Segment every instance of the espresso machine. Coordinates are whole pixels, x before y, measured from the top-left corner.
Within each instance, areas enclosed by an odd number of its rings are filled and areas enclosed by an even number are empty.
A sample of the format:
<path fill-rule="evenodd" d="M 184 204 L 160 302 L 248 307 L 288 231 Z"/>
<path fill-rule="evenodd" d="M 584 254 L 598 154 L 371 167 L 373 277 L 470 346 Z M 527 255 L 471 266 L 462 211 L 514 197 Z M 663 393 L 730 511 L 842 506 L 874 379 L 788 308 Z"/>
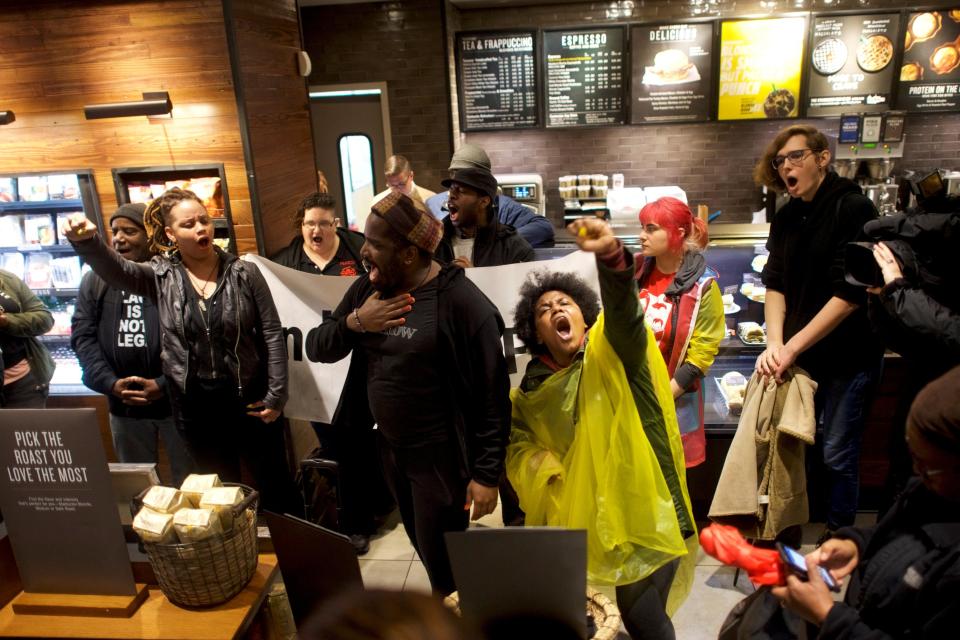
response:
<path fill-rule="evenodd" d="M 897 213 L 899 184 L 892 175 L 902 157 L 905 140 L 904 130 L 905 122 L 905 113 L 892 111 L 887 113 L 849 114 L 841 116 L 834 166 L 839 175 L 857 181 L 882 215 Z"/>

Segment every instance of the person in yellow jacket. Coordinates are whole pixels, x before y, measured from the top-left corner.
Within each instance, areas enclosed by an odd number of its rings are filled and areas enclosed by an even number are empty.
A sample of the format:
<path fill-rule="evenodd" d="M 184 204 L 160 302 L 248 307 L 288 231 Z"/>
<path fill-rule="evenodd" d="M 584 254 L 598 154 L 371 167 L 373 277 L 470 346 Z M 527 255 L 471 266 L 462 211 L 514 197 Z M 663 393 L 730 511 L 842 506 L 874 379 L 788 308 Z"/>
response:
<path fill-rule="evenodd" d="M 575 274 L 537 272 L 523 285 L 515 312 L 515 330 L 534 356 L 518 389 L 512 390 L 512 428 L 507 453 L 507 474 L 517 491 L 528 526 L 554 526 L 587 530 L 588 583 L 614 586 L 626 627 L 632 638 L 674 638 L 674 630 L 669 617 L 689 591 L 695 559 L 696 529 L 686 485 L 684 457 L 667 368 L 649 328 L 645 325 L 634 278 L 633 259 L 601 219 L 581 219 L 568 227 L 582 249 L 596 254 L 602 300 L 607 311 L 601 312 L 595 292 Z"/>
<path fill-rule="evenodd" d="M 687 467 L 698 465 L 705 461 L 704 402 L 702 380 L 712 365 L 726 331 L 722 298 L 717 281 L 717 273 L 708 266 L 701 251 L 707 245 L 708 237 L 706 223 L 692 214 L 687 204 L 675 198 L 663 197 L 644 206 L 639 215 L 642 228 L 639 236 L 642 259 L 637 261 L 636 274 L 645 321 L 651 328 L 667 366 L 672 391 L 675 401 Z"/>

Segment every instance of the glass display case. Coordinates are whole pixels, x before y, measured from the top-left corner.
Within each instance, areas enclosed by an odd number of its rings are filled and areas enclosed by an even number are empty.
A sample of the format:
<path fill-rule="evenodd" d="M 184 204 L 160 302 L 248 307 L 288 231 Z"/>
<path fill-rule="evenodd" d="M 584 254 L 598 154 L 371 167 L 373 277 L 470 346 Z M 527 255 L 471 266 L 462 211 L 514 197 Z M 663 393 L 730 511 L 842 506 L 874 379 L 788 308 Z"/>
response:
<path fill-rule="evenodd" d="M 50 351 L 56 363 L 50 391 L 51 395 L 85 395 L 91 392 L 81 383 L 81 368 L 70 346 L 71 319 L 75 308 L 81 277 L 86 269 L 61 231 L 61 223 L 71 215 L 82 213 L 102 229 L 102 221 L 91 171 L 8 175 L 0 176 L 0 267 L 22 278 L 53 314 L 55 326 L 41 340 Z"/>
<path fill-rule="evenodd" d="M 148 203 L 169 189 L 175 187 L 192 190 L 202 200 L 214 223 L 214 242 L 224 250 L 236 254 L 236 244 L 225 176 L 225 170 L 223 164 L 202 164 L 174 167 L 148 167 L 120 168 L 112 170 L 116 195 L 118 204 L 133 203 Z"/>

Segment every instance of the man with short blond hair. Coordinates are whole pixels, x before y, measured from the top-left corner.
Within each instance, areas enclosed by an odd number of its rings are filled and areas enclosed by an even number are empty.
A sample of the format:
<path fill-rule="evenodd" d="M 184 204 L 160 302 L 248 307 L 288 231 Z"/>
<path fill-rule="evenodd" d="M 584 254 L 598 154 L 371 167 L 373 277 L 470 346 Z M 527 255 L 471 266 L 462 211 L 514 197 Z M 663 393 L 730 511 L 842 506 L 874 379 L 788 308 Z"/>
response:
<path fill-rule="evenodd" d="M 404 155 L 392 155 L 386 161 L 384 171 L 388 188 L 376 195 L 371 203 L 373 207 L 391 192 L 401 193 L 420 203 L 425 203 L 427 199 L 435 195 L 433 191 L 420 187 L 414 183 L 414 172 L 409 160 Z"/>

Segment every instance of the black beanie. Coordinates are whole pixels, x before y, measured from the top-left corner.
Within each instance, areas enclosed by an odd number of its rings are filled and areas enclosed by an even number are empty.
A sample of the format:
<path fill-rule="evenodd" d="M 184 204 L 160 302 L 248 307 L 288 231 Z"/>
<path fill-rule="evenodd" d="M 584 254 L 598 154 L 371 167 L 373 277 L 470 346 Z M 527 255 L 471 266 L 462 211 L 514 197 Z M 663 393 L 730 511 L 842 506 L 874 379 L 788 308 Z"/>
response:
<path fill-rule="evenodd" d="M 142 228 L 145 228 L 144 221 L 144 215 L 147 205 L 143 203 L 127 203 L 119 207 L 113 214 L 110 219 L 110 223 L 117 218 L 125 218 L 130 220 Z"/>

